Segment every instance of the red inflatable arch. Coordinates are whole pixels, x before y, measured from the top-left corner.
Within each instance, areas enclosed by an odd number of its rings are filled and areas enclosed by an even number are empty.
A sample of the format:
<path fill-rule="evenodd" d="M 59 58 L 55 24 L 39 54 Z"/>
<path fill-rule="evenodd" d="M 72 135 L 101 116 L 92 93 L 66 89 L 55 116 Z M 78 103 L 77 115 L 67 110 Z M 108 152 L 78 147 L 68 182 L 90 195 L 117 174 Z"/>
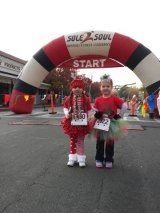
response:
<path fill-rule="evenodd" d="M 10 110 L 16 113 L 31 113 L 33 104 L 33 100 L 32 98 L 27 101 L 20 97 L 27 95 L 35 95 L 37 89 L 48 74 L 51 71 L 56 67 L 61 66 L 62 63 L 66 63 L 66 66 L 69 66 L 77 68 L 90 68 L 122 66 L 126 66 L 132 70 L 139 78 L 142 82 L 146 88 L 149 94 L 156 90 L 160 85 L 160 63 L 157 57 L 147 48 L 140 43 L 128 37 L 115 32 L 97 31 L 91 31 L 89 32 L 80 32 L 67 35 L 58 38 L 52 41 L 40 49 L 33 57 L 25 66 L 19 75 L 17 82 L 13 89 L 10 101 Z"/>

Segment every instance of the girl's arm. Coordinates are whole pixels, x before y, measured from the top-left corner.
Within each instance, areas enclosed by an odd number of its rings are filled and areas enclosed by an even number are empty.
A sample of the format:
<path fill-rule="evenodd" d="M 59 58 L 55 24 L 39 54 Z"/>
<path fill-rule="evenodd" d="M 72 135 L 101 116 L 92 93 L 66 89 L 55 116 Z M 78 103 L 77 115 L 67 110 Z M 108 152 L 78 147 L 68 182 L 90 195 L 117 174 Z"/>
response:
<path fill-rule="evenodd" d="M 123 117 L 127 109 L 127 104 L 125 103 L 123 103 L 121 107 L 121 109 L 119 114 L 122 118 Z"/>
<path fill-rule="evenodd" d="M 70 118 L 71 116 L 71 106 L 69 109 L 64 107 L 64 109 L 63 110 L 66 118 Z"/>
<path fill-rule="evenodd" d="M 92 109 L 87 113 L 90 113 L 90 118 L 94 117 L 94 118 L 98 119 L 102 118 L 103 112 L 98 111 L 98 109 L 94 108 L 93 106 Z M 88 115 L 88 117 L 89 117 L 89 116 Z"/>
<path fill-rule="evenodd" d="M 91 119 L 93 115 L 95 112 L 93 108 L 92 109 L 88 111 L 88 119 Z"/>

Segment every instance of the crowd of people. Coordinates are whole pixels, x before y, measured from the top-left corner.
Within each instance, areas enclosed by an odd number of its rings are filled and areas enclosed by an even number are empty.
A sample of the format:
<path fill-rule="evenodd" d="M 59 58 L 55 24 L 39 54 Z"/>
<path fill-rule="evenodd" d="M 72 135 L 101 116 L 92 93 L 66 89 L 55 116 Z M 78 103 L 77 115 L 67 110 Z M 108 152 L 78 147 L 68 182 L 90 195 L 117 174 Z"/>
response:
<path fill-rule="evenodd" d="M 136 111 L 139 111 L 144 118 L 148 115 L 150 116 L 148 117 L 152 119 L 155 118 L 160 118 L 159 114 L 160 108 L 160 101 L 159 92 L 159 88 L 155 93 L 151 93 L 153 94 L 147 96 L 143 99 L 138 99 L 136 95 L 133 95 L 132 99 L 129 101 L 128 102 L 128 108 L 130 105 L 131 111 L 131 115 L 136 115 Z"/>

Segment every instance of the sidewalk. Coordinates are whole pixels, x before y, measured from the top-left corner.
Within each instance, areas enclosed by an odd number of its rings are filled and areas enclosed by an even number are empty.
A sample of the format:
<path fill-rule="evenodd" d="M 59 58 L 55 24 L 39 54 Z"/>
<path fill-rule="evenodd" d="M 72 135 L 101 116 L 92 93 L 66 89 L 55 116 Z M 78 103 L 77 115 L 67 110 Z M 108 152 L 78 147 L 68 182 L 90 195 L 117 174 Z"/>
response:
<path fill-rule="evenodd" d="M 9 111 L 10 111 L 9 107 L 5 106 L 0 106 L 0 112 Z M 33 109 L 40 108 L 44 109 L 44 106 L 42 105 L 33 105 Z M 45 105 L 45 107 L 46 109 L 52 106 L 49 105 L 51 104 L 49 104 Z M 57 107 L 56 105 L 55 107 Z"/>
<path fill-rule="evenodd" d="M 0 106 L 0 112 L 7 111 L 9 111 L 9 108 L 5 106 Z"/>

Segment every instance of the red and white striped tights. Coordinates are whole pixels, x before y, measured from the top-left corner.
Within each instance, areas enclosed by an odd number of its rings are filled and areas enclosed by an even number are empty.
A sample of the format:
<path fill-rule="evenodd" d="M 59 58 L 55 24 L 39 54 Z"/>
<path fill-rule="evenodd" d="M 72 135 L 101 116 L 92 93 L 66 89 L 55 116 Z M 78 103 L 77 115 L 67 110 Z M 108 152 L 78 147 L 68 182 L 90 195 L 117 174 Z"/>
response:
<path fill-rule="evenodd" d="M 77 153 L 79 155 L 84 155 L 84 140 L 85 136 L 83 135 L 70 135 L 70 154 L 75 154 Z"/>

